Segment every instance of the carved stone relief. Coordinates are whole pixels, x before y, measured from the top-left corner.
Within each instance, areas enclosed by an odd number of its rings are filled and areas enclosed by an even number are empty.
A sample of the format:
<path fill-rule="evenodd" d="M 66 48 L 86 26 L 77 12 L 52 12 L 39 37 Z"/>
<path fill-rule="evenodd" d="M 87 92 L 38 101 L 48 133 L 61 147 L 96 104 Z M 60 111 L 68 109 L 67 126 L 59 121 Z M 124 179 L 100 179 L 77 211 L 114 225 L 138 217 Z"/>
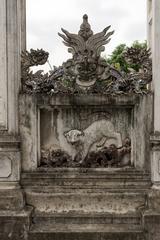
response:
<path fill-rule="evenodd" d="M 140 49 L 128 48 L 124 55 L 126 62 L 133 66 L 136 62 L 140 66 L 137 71 L 132 69 L 125 73 L 117 70 L 112 66 L 100 55 L 105 49 L 105 45 L 109 43 L 114 32 L 109 30 L 110 26 L 98 33 L 93 32 L 88 21 L 88 16 L 84 15 L 80 30 L 75 34 L 63 29 L 59 36 L 63 39 L 63 43 L 68 47 L 68 50 L 73 56 L 65 62 L 60 67 L 56 67 L 51 71 L 45 74 L 40 70 L 34 73 L 30 69 L 30 67 L 47 63 L 49 54 L 41 49 L 22 52 L 22 94 L 31 95 L 35 98 L 35 109 L 39 107 L 36 102 L 39 99 L 43 100 L 47 96 L 51 99 L 58 96 L 60 99 L 63 93 L 70 100 L 67 106 L 59 100 L 58 104 L 43 103 L 40 110 L 40 124 L 39 119 L 34 120 L 36 128 L 40 128 L 40 134 L 34 135 L 34 141 L 30 141 L 29 137 L 31 134 L 26 138 L 31 142 L 30 149 L 35 142 L 38 143 L 34 149 L 34 154 L 42 155 L 37 159 L 41 158 L 39 166 L 66 167 L 91 167 L 126 166 L 133 164 L 133 155 L 136 153 L 131 152 L 131 140 L 134 147 L 135 142 L 132 123 L 134 117 L 130 110 L 134 103 L 130 102 L 124 109 L 121 105 L 112 107 L 112 100 L 107 105 L 110 109 L 111 115 L 105 116 L 106 108 L 100 105 L 96 106 L 96 102 L 92 102 L 88 107 L 87 103 L 81 110 L 81 98 L 89 96 L 96 95 L 97 99 L 105 95 L 109 99 L 118 95 L 124 94 L 128 97 L 137 97 L 138 94 L 145 94 L 149 93 L 148 85 L 152 80 L 152 63 L 150 57 L 150 51 L 146 48 L 142 50 Z M 98 117 L 95 117 L 93 107 L 99 112 Z M 80 96 L 78 102 L 71 101 L 76 96 Z M 23 128 L 25 137 L 27 135 Z M 39 115 L 39 111 L 35 118 Z"/>
<path fill-rule="evenodd" d="M 33 74 L 29 68 L 32 66 L 45 63 L 48 58 L 48 53 L 42 50 L 31 50 L 31 52 L 24 52 L 22 55 L 22 75 L 23 91 L 31 93 L 43 93 L 54 94 L 60 92 L 73 94 L 74 93 L 83 93 L 85 92 L 109 94 L 147 93 L 148 91 L 147 85 L 152 81 L 152 63 L 150 57 L 150 50 L 140 50 L 136 52 L 130 47 L 124 56 L 127 62 L 133 62 L 136 60 L 141 66 L 138 72 L 131 71 L 128 73 L 121 72 L 117 70 L 112 66 L 109 65 L 103 57 L 101 57 L 101 54 L 105 49 L 104 45 L 109 43 L 114 32 L 113 30 L 109 32 L 110 26 L 107 27 L 101 32 L 94 34 L 88 21 L 88 15 L 83 15 L 83 22 L 78 33 L 79 34 L 73 34 L 62 28 L 62 32 L 58 35 L 63 39 L 63 43 L 68 47 L 68 51 L 72 54 L 72 58 L 63 63 L 61 67 L 54 67 L 54 70 L 43 75 L 43 71 L 39 71 Z"/>
<path fill-rule="evenodd" d="M 81 155 L 83 148 L 81 152 L 80 151 L 80 146 L 78 152 L 74 160 L 73 160 L 69 154 L 61 150 L 43 151 L 42 152 L 41 162 L 41 166 L 52 167 L 88 167 L 86 168 L 95 167 L 121 167 L 130 166 L 131 164 L 130 160 L 131 148 L 131 142 L 129 138 L 126 138 L 122 146 L 118 148 L 115 144 L 111 144 L 107 147 L 101 147 L 101 150 L 97 151 L 98 152 L 93 151 L 89 151 L 88 153 L 82 161 L 83 154 Z"/>
<path fill-rule="evenodd" d="M 80 115 L 73 109 L 47 111 L 45 110 L 41 117 L 41 122 L 43 122 L 43 126 L 41 130 L 41 166 L 62 167 L 118 167 L 129 166 L 131 163 L 131 158 L 130 154 L 131 150 L 131 141 L 129 137 L 130 133 L 124 129 L 124 119 L 126 116 L 126 112 L 117 114 L 117 123 L 112 123 L 116 121 L 110 120 L 111 116 L 104 118 L 105 112 L 94 113 L 92 109 L 93 113 L 88 115 L 90 119 L 85 121 L 83 119 L 89 110 L 80 110 L 79 108 Z M 46 121 L 50 122 L 47 127 L 43 127 Z M 117 130 L 118 126 L 118 123 L 121 129 Z M 79 118 L 81 114 L 83 118 Z M 126 123 L 126 127 L 128 125 L 130 123 Z M 121 134 L 122 130 L 124 134 Z"/>
<path fill-rule="evenodd" d="M 105 120 L 101 120 L 93 123 L 87 128 L 86 129 L 82 131 L 74 129 L 64 133 L 65 136 L 67 141 L 75 147 L 77 152 L 77 156 L 75 156 L 79 158 L 80 163 L 83 163 L 86 157 L 89 153 L 94 144 L 96 145 L 96 148 L 100 148 L 104 146 L 106 141 L 110 139 L 114 139 L 116 142 L 116 146 L 118 147 L 122 146 L 122 141 L 120 133 L 115 132 L 113 124 L 109 121 Z"/>

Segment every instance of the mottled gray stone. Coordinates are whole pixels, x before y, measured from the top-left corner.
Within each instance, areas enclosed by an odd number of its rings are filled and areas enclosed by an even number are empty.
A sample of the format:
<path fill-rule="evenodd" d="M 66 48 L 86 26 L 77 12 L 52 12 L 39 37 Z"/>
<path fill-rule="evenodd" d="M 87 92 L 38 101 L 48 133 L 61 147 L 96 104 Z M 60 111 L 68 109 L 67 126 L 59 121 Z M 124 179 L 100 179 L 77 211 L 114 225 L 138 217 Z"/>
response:
<path fill-rule="evenodd" d="M 34 170 L 41 165 L 40 159 L 41 157 L 41 150 L 55 150 L 59 149 L 65 152 L 74 158 L 78 152 L 75 148 L 75 146 L 69 143 L 65 137 L 65 132 L 74 129 L 80 130 L 84 131 L 89 126 L 95 122 L 99 122 L 97 116 L 101 119 L 109 119 L 115 127 L 115 132 L 120 133 L 123 142 L 127 136 L 131 139 L 131 157 L 126 165 L 130 165 L 140 169 L 150 169 L 149 145 L 150 147 L 149 137 L 152 130 L 152 117 L 151 113 L 152 99 L 152 93 L 144 96 L 133 95 L 125 96 L 110 96 L 93 94 L 91 95 L 75 95 L 51 96 L 53 97 L 46 96 L 21 94 L 20 99 L 20 122 L 21 136 L 25 141 L 22 142 L 22 164 L 23 170 Z M 79 149 L 79 152 L 85 150 Z"/>
<path fill-rule="evenodd" d="M 5 178 L 9 177 L 12 171 L 11 166 L 11 161 L 8 157 L 4 156 L 4 158 L 3 156 L 1 160 L 0 158 L 0 166 L 1 170 L 0 174 L 0 178 L 2 178 L 7 177 Z"/>
<path fill-rule="evenodd" d="M 0 55 L 1 59 L 0 66 L 1 74 L 0 81 L 1 85 L 0 94 L 0 199 L 0 239 L 5 240 L 92 240 L 160 240 L 160 217 L 159 162 L 159 132 L 154 132 L 150 139 L 151 132 L 159 130 L 159 111 L 154 111 L 154 123 L 152 118 L 153 100 L 152 94 L 144 95 L 135 95 L 107 96 L 95 94 L 56 95 L 52 96 L 20 94 L 20 99 L 18 103 L 20 80 L 20 56 L 21 48 L 25 48 L 25 0 L 0 0 L 0 29 L 2 33 L 0 39 Z M 92 122 L 88 116 L 84 122 L 79 118 L 77 112 L 83 117 L 95 110 L 99 110 L 111 117 L 111 121 L 115 128 L 115 132 L 121 131 L 122 141 L 128 134 L 131 139 L 131 165 L 121 168 L 59 168 L 40 167 L 40 148 L 56 142 L 55 136 L 61 135 L 56 123 L 57 111 L 61 112 L 57 122 L 68 131 L 74 126 L 76 130 L 86 130 Z M 154 109 L 157 110 L 159 106 L 159 88 L 156 84 Z M 158 84 L 159 74 L 155 68 L 158 57 L 153 61 L 154 67 L 154 83 Z M 70 145 L 63 138 L 61 145 L 67 149 Z M 158 7 L 153 11 L 157 18 Z M 151 186 L 151 173 L 154 187 Z M 50 134 L 52 126 L 54 134 Z M 155 39 L 157 47 L 158 39 Z M 152 161 L 152 172 L 151 169 L 151 159 Z M 97 121 L 96 117 L 92 120 Z"/>

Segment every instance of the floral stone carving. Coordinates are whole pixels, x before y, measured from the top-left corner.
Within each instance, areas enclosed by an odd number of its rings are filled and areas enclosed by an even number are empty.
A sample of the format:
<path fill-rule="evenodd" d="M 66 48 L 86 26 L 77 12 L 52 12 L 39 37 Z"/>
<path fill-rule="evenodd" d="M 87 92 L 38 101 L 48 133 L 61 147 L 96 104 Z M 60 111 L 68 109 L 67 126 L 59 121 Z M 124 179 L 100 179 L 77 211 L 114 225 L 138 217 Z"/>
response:
<path fill-rule="evenodd" d="M 72 54 L 72 58 L 63 63 L 61 67 L 54 67 L 54 70 L 46 74 L 41 71 L 34 73 L 29 70 L 30 67 L 38 64 L 46 63 L 49 54 L 41 50 L 22 53 L 22 73 L 23 91 L 29 92 L 54 94 L 59 92 L 66 93 L 84 93 L 88 92 L 95 93 L 111 94 L 132 93 L 147 93 L 147 85 L 151 82 L 152 78 L 150 51 L 146 50 L 142 54 L 141 50 L 138 54 L 132 50 L 134 49 L 128 49 L 126 56 L 126 60 L 131 61 L 141 61 L 141 69 L 137 72 L 122 73 L 107 63 L 105 59 L 101 57 L 101 53 L 105 50 L 105 45 L 109 43 L 110 39 L 114 32 L 109 30 L 110 26 L 106 27 L 102 32 L 94 34 L 88 21 L 88 15 L 83 15 L 83 22 L 78 33 L 79 34 L 73 34 L 62 28 L 62 32 L 58 35 L 63 39 L 63 43 L 68 47 L 68 51 Z"/>

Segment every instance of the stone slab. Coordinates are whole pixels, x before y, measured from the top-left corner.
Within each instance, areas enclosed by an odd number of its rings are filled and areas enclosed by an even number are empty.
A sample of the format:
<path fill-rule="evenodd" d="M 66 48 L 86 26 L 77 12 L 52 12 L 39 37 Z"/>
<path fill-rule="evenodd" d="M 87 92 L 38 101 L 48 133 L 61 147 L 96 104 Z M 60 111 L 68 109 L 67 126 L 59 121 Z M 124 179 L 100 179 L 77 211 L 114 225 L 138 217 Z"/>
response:
<path fill-rule="evenodd" d="M 0 173 L 0 178 L 8 178 L 10 175 L 12 171 L 11 162 L 11 160 L 9 158 L 5 157 L 2 159 L 0 159 L 0 170 L 1 168 Z"/>
<path fill-rule="evenodd" d="M 137 171 L 133 168 L 116 169 L 110 168 L 106 169 L 94 168 L 95 169 L 65 168 L 50 169 L 46 168 L 38 168 L 37 171 L 23 173 L 21 177 L 21 183 L 24 189 L 41 189 L 41 187 L 48 189 L 53 189 L 54 192 L 58 192 L 62 191 L 65 192 L 72 189 L 78 189 L 78 191 L 81 189 L 89 189 L 93 190 L 95 189 L 101 191 L 101 189 L 105 189 L 105 191 L 113 190 L 123 191 L 125 190 L 130 191 L 136 188 L 136 191 L 141 190 L 149 189 L 151 186 L 151 177 L 149 172 L 145 171 Z"/>
<path fill-rule="evenodd" d="M 70 224 L 68 225 L 75 224 L 102 224 L 124 224 L 124 226 L 127 226 L 127 224 L 132 225 L 141 225 L 141 213 L 139 212 L 123 214 L 114 214 L 98 213 L 90 214 L 68 213 L 58 214 L 42 213 L 35 211 L 34 210 L 33 220 L 34 224 L 40 225 L 46 225 L 46 226 L 58 224 Z"/>
<path fill-rule="evenodd" d="M 32 207 L 27 207 L 21 210 L 13 211 L 8 210 L 6 211 L 0 211 L 0 239 L 5 240 L 26 240 L 28 239 L 28 235 L 30 224 L 30 219 L 32 211 Z"/>
<path fill-rule="evenodd" d="M 19 189 L 0 189 L 0 208 L 1 212 L 3 210 L 19 210 L 23 209 L 24 205 L 24 197 L 22 191 Z"/>
<path fill-rule="evenodd" d="M 29 234 L 29 240 L 54 240 L 76 240 L 74 239 L 83 240 L 105 240 L 145 240 L 144 235 L 144 234 L 139 232 L 127 233 L 97 233 L 97 229 L 95 229 L 95 231 L 91 233 L 85 233 L 81 232 L 73 233 L 46 233 L 38 233 L 34 232 Z"/>

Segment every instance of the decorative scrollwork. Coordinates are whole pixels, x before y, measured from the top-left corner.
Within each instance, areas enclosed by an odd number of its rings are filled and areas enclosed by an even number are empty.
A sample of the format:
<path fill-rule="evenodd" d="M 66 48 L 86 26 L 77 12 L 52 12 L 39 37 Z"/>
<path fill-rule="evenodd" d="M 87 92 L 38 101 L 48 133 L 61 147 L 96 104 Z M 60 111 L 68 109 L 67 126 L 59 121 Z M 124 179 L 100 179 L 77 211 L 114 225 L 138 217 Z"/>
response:
<path fill-rule="evenodd" d="M 34 89 L 33 85 L 35 85 L 35 88 L 38 83 L 38 81 L 43 81 L 45 77 L 49 77 L 48 76 L 48 74 L 45 76 L 44 77 L 43 72 L 44 71 L 40 70 L 35 73 L 34 74 L 31 70 L 30 72 L 30 67 L 32 67 L 45 64 L 46 63 L 48 59 L 49 53 L 44 51 L 43 49 L 39 49 L 35 50 L 31 49 L 29 53 L 29 51 L 23 51 L 21 57 L 21 64 L 22 74 L 21 78 L 22 78 L 23 87 L 29 87 L 31 84 L 31 89 Z"/>
<path fill-rule="evenodd" d="M 48 60 L 48 53 L 42 50 L 31 50 L 30 53 L 26 51 L 22 55 L 22 74 L 23 90 L 29 92 L 47 93 L 52 94 L 60 92 L 67 93 L 83 93 L 89 92 L 94 93 L 113 94 L 144 93 L 148 92 L 148 85 L 152 79 L 152 63 L 150 57 L 150 51 L 146 49 L 142 50 L 141 49 L 129 48 L 125 54 L 126 61 L 136 64 L 140 63 L 141 68 L 136 71 L 131 70 L 129 73 L 123 73 L 108 64 L 105 59 L 101 57 L 101 52 L 105 49 L 104 45 L 108 44 L 111 39 L 109 38 L 113 35 L 114 31 L 109 31 L 110 26 L 106 27 L 102 32 L 94 34 L 88 22 L 88 17 L 85 13 L 83 17 L 83 22 L 80 27 L 78 34 L 73 34 L 62 28 L 62 32 L 58 35 L 63 39 L 63 43 L 68 47 L 68 51 L 72 54 L 72 58 L 63 63 L 61 67 L 54 67 L 54 70 L 46 74 L 41 71 L 35 72 L 37 73 L 30 72 L 29 68 L 36 65 L 43 64 Z"/>

